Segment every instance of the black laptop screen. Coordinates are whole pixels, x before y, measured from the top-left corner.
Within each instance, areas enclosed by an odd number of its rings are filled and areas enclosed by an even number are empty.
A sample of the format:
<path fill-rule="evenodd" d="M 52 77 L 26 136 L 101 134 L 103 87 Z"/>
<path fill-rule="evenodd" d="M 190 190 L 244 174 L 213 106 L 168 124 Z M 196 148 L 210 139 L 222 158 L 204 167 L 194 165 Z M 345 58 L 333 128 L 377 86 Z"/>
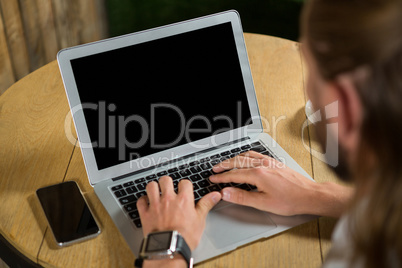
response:
<path fill-rule="evenodd" d="M 91 141 L 97 165 L 99 170 L 180 145 L 195 141 L 226 131 L 241 127 L 252 122 L 234 38 L 230 22 L 143 43 L 71 60 L 72 67 Z"/>

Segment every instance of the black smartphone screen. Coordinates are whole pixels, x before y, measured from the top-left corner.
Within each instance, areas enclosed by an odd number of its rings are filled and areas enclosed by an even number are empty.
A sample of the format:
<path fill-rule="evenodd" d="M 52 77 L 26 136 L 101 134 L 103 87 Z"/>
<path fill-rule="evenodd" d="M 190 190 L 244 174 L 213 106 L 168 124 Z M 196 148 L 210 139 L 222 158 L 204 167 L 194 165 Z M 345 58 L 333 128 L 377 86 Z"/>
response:
<path fill-rule="evenodd" d="M 58 245 L 60 246 L 86 239 L 97 235 L 100 230 L 87 204 L 84 199 L 76 182 L 72 181 L 66 182 L 46 187 L 37 190 L 37 194 L 51 229 Z"/>

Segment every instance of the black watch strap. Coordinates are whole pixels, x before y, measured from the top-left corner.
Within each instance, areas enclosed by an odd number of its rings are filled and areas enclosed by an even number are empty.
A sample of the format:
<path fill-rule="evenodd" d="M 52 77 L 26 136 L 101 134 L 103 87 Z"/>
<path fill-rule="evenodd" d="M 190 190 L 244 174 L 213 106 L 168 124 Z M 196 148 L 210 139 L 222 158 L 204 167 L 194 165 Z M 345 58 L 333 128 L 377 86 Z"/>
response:
<path fill-rule="evenodd" d="M 186 261 L 188 265 L 188 267 L 192 267 L 192 263 L 191 250 L 187 244 L 184 239 L 181 235 L 178 235 L 177 239 L 176 252 L 180 253 L 184 258 Z"/>

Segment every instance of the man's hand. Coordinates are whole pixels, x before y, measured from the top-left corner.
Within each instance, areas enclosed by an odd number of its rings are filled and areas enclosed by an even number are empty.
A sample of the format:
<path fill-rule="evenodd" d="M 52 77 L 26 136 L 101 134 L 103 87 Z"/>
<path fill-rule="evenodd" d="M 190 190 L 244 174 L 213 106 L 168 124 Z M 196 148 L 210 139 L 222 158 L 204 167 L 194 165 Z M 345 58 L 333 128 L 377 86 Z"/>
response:
<path fill-rule="evenodd" d="M 192 182 L 188 180 L 180 180 L 178 187 L 178 193 L 175 194 L 172 179 L 166 176 L 159 179 L 159 184 L 153 181 L 146 186 L 147 195 L 140 198 L 137 203 L 137 207 L 140 215 L 144 236 L 151 232 L 171 230 L 177 230 L 182 235 L 192 251 L 196 248 L 200 241 L 205 225 L 206 217 L 208 213 L 221 199 L 221 194 L 218 192 L 211 192 L 198 201 L 195 206 Z"/>
<path fill-rule="evenodd" d="M 244 183 L 255 185 L 259 191 L 255 192 L 249 192 L 233 187 L 229 187 L 222 189 L 222 199 L 226 201 L 242 205 L 250 206 L 264 211 L 268 211 L 277 214 L 287 216 L 299 214 L 311 214 L 338 217 L 342 214 L 353 192 L 351 188 L 331 183 L 316 183 L 287 167 L 282 163 L 272 158 L 253 151 L 250 151 L 228 160 L 224 161 L 213 167 L 214 173 L 221 173 L 210 177 L 211 182 L 216 183 Z M 220 172 L 231 170 L 224 173 Z"/>

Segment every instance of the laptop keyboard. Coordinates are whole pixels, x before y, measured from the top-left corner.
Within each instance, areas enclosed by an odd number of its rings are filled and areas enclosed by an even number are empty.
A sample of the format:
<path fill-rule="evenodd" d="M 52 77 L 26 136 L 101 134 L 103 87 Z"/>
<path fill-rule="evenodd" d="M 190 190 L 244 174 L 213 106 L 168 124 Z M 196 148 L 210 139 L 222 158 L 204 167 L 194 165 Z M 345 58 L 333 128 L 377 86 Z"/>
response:
<path fill-rule="evenodd" d="M 136 227 L 141 228 L 141 223 L 138 211 L 136 205 L 137 200 L 142 196 L 146 194 L 146 185 L 152 181 L 158 181 L 159 178 L 163 176 L 170 176 L 173 180 L 174 188 L 177 193 L 179 180 L 188 179 L 193 183 L 194 197 L 196 203 L 204 196 L 210 192 L 215 191 L 219 191 L 223 188 L 228 187 L 237 187 L 249 191 L 257 188 L 255 186 L 247 184 L 223 183 L 219 184 L 215 184 L 209 181 L 209 177 L 213 174 L 212 167 L 221 162 L 234 157 L 242 153 L 252 150 L 268 156 L 273 157 L 271 153 L 259 142 L 253 143 L 227 150 L 220 153 L 184 164 L 168 169 L 156 173 L 145 177 L 126 182 L 122 184 L 115 185 L 110 188 L 118 202 L 121 206 L 126 214 L 133 222 Z"/>

